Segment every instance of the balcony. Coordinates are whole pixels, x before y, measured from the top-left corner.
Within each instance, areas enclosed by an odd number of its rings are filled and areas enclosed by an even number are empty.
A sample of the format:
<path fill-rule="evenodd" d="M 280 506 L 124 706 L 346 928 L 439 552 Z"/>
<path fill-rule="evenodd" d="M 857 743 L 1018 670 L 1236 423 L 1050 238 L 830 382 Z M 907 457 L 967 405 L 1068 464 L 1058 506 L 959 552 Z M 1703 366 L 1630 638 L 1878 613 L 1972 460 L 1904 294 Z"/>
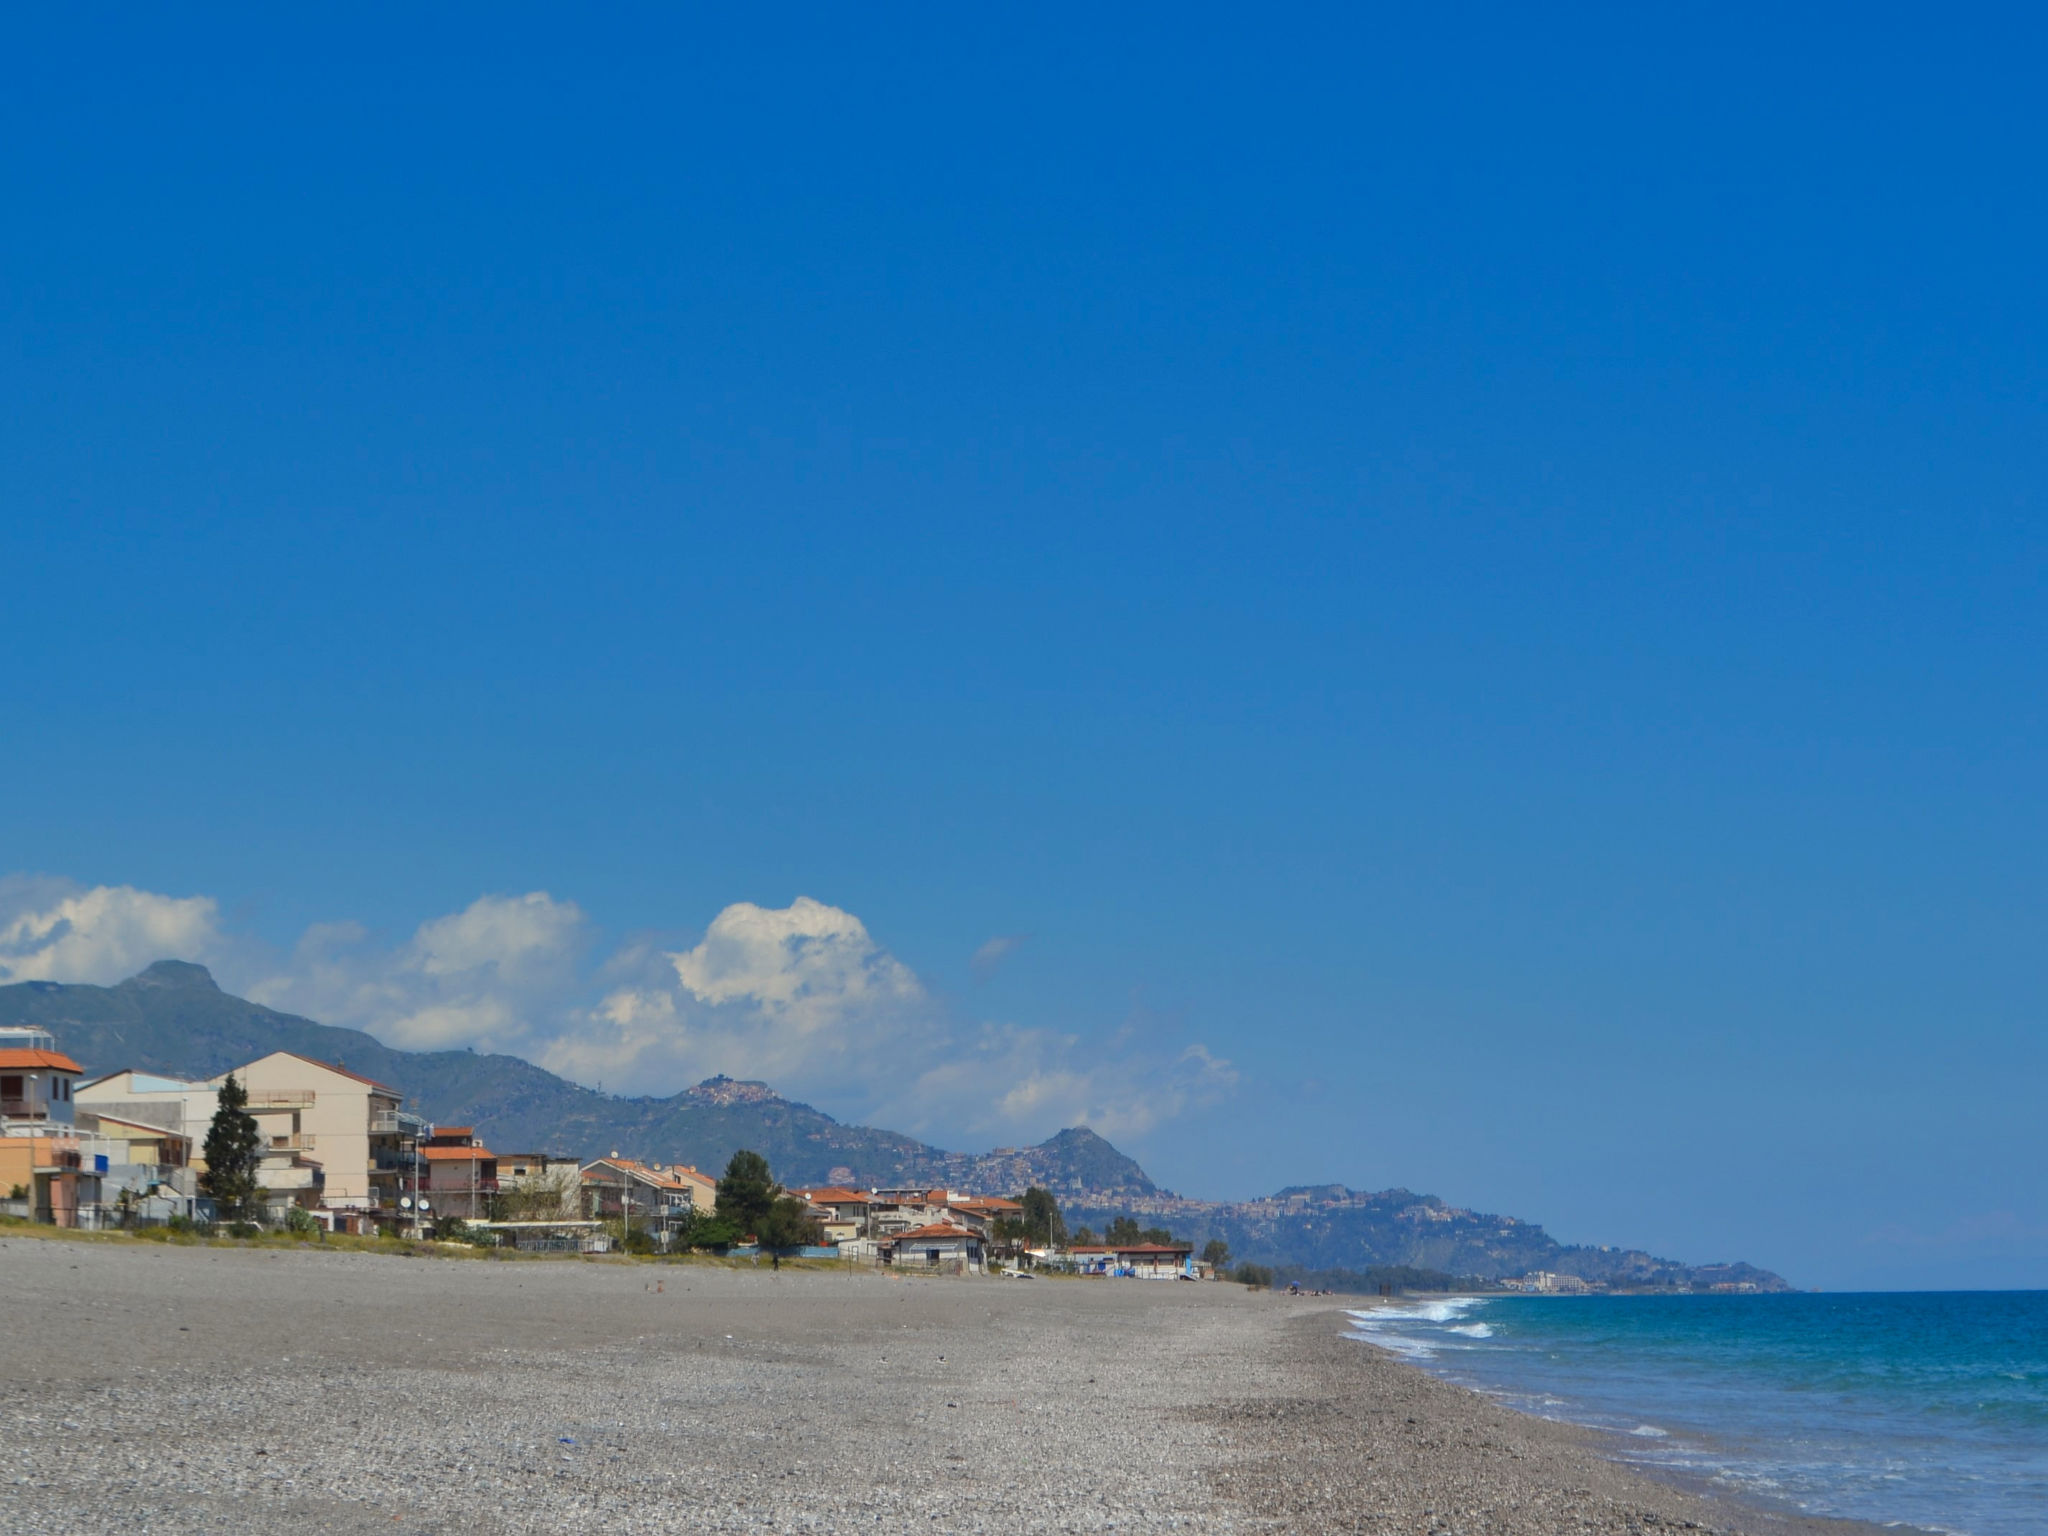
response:
<path fill-rule="evenodd" d="M 316 1150 L 316 1137 L 310 1134 L 295 1134 L 283 1136 L 276 1136 L 269 1138 L 264 1148 L 265 1152 L 286 1153 L 311 1152 Z"/>
<path fill-rule="evenodd" d="M 251 1089 L 248 1094 L 247 1108 L 252 1111 L 261 1109 L 303 1107 L 310 1106 L 316 1102 L 316 1092 L 303 1090 L 273 1090 Z"/>

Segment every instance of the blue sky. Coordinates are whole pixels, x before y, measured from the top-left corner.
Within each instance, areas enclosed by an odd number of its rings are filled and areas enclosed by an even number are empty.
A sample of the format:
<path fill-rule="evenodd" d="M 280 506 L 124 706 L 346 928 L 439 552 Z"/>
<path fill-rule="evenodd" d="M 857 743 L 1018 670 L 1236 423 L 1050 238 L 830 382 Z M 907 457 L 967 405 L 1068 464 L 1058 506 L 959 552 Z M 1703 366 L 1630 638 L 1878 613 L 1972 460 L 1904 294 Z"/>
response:
<path fill-rule="evenodd" d="M 760 24 L 642 7 L 576 19 L 529 9 L 17 21 L 0 121 L 0 553 L 5 559 L 0 944 L 12 973 L 105 979 L 159 940 L 193 949 L 234 985 L 405 1041 L 514 1047 L 606 1085 L 667 1089 L 709 1063 L 762 1068 L 836 1114 L 880 1114 L 955 1146 L 1039 1138 L 1085 1110 L 1184 1193 L 1244 1196 L 1296 1181 L 1401 1184 L 1544 1222 L 1561 1237 L 1770 1264 L 1803 1284 L 2048 1284 L 2044 1010 L 2044 173 L 2030 13 L 1777 13 L 1237 12 L 1180 7 L 1099 15 L 793 12 Z M 846 1066 L 882 1050 L 913 1051 L 930 1075 L 883 1083 Z"/>

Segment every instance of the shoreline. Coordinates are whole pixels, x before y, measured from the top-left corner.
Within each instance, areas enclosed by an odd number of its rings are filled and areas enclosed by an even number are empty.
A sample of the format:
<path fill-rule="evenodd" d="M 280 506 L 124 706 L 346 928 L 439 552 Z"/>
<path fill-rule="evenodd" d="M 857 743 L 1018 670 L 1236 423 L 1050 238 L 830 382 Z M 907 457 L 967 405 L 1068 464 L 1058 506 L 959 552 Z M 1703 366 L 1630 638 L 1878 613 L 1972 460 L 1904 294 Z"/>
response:
<path fill-rule="evenodd" d="M 1784 1511 L 1622 1456 L 1624 1438 L 1612 1432 L 1524 1413 L 1467 1386 L 1447 1381 L 1342 1330 L 1343 1305 L 1331 1305 L 1291 1318 L 1284 1346 L 1296 1392 L 1286 1431 L 1268 1436 L 1260 1448 L 1265 1464 L 1246 1496 L 1286 1508 L 1303 1529 L 1421 1530 L 1431 1515 L 1452 1517 L 1434 1530 L 1532 1533 L 1562 1529 L 1623 1532 L 1690 1528 L 1755 1536 L 1875 1536 L 1918 1528 Z M 1373 1476 L 1410 1495 L 1377 1526 L 1357 1513 L 1372 1497 Z"/>
<path fill-rule="evenodd" d="M 1663 1482 L 1600 1454 L 1594 1433 L 1519 1413 L 1346 1337 L 1338 1299 L 1302 1303 L 1227 1285 L 1019 1282 L 669 1264 L 443 1262 L 337 1250 L 16 1241 L 0 1233 L 0 1285 L 22 1326 L 0 1335 L 0 1530 L 194 1532 L 292 1522 L 304 1529 L 411 1536 L 563 1531 L 1350 1531 L 1383 1536 L 1535 1536 L 1564 1530 L 1618 1536 L 1691 1528 L 1758 1536 L 1864 1536 L 1879 1527 L 1775 1515 Z"/>

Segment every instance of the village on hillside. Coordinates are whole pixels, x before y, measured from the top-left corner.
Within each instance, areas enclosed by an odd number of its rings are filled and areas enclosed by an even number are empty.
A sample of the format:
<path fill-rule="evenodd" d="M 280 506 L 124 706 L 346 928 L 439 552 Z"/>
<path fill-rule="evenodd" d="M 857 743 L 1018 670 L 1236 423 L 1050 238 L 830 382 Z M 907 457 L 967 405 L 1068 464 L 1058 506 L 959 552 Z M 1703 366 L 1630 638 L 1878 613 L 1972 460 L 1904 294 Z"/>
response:
<path fill-rule="evenodd" d="M 589 1160 L 545 1151 L 496 1152 L 468 1125 L 437 1125 L 405 1109 L 403 1091 L 329 1062 L 276 1050 L 209 1080 L 190 1080 L 125 1069 L 90 1078 L 46 1029 L 4 1026 L 0 1041 L 0 1216 L 84 1230 L 262 1230 L 437 1238 L 525 1252 L 673 1254 L 694 1249 L 808 1258 L 951 1275 L 1052 1272 L 1145 1279 L 1220 1279 L 1228 1256 L 1217 1243 L 1201 1256 L 1162 1229 L 1140 1230 L 1128 1217 L 1102 1234 L 1066 1231 L 1056 1200 L 1040 1188 L 1001 1198 L 944 1188 L 779 1188 L 759 1154 L 740 1151 L 722 1173 L 610 1154 Z"/>

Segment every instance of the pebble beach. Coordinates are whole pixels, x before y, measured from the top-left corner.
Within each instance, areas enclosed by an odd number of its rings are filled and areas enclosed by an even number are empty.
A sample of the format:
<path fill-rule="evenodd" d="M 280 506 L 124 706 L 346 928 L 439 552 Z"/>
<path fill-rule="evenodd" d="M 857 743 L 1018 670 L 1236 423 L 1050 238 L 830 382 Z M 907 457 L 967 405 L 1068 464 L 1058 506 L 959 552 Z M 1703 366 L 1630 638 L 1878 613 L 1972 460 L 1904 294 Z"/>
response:
<path fill-rule="evenodd" d="M 1589 1432 L 1512 1413 L 1344 1336 L 1343 1298 L 1292 1299 L 1218 1283 L 920 1278 L 717 1264 L 410 1258 L 363 1252 L 0 1237 L 0 1531 L 36 1533 L 298 1530 L 347 1532 L 1342 1531 L 1404 1536 L 1705 1531 L 1810 1536 L 1869 1528 L 1773 1515 L 1658 1483 L 1604 1459 Z"/>

